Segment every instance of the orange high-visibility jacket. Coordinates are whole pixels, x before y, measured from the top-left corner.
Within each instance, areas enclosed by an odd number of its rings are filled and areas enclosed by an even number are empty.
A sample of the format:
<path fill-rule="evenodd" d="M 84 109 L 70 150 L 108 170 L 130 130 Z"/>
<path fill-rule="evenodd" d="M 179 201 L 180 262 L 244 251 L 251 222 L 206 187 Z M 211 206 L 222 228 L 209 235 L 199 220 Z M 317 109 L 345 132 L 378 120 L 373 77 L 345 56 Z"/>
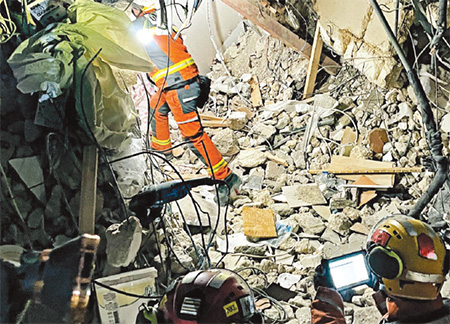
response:
<path fill-rule="evenodd" d="M 175 33 L 172 33 L 171 38 L 167 35 L 154 35 L 152 39 L 145 47 L 146 50 L 151 62 L 154 64 L 155 68 L 149 75 L 153 82 L 161 89 L 194 78 L 199 74 L 197 66 L 191 56 L 188 52 L 186 47 L 183 43 L 181 36 L 174 40 Z"/>

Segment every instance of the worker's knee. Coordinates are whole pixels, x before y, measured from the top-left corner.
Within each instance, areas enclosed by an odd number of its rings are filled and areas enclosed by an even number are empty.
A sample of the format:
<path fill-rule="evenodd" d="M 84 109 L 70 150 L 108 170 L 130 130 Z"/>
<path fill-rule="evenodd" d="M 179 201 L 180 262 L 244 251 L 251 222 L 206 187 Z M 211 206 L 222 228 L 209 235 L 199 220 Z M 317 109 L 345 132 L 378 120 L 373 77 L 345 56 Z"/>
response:
<path fill-rule="evenodd" d="M 203 129 L 198 121 L 194 122 L 193 122 L 186 124 L 178 124 L 182 136 L 189 140 L 193 142 L 198 141 L 199 141 L 203 134 Z"/>

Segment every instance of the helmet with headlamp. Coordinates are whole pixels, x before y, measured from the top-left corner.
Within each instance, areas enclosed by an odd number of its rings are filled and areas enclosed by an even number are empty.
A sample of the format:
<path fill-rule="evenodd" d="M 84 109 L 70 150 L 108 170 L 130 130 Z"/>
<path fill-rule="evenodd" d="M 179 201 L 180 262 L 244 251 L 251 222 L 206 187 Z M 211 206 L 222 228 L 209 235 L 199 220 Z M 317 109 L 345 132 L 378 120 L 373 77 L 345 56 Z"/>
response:
<path fill-rule="evenodd" d="M 446 249 L 438 234 L 427 224 L 419 220 L 403 215 L 393 215 L 385 218 L 375 225 L 368 237 L 367 248 L 367 260 L 372 272 L 382 280 L 386 291 L 390 296 L 423 300 L 432 300 L 437 298 L 445 278 L 446 271 Z"/>

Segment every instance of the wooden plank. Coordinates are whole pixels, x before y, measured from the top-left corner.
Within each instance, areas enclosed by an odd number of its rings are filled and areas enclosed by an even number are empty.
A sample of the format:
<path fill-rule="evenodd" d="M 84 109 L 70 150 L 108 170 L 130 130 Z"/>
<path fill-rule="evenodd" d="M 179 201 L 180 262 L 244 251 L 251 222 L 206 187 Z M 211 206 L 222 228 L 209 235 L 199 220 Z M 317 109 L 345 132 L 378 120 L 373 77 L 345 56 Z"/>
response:
<path fill-rule="evenodd" d="M 253 76 L 250 80 L 249 82 L 252 90 L 251 93 L 251 99 L 253 107 L 258 107 L 263 105 L 263 103 L 258 80 L 257 76 Z"/>
<path fill-rule="evenodd" d="M 323 42 L 320 34 L 320 30 L 319 26 L 316 26 L 315 34 L 313 43 L 312 47 L 312 51 L 308 68 L 307 76 L 304 90 L 303 99 L 311 97 L 313 93 L 316 79 L 322 51 L 323 46 Z"/>
<path fill-rule="evenodd" d="M 243 230 L 245 235 L 254 238 L 272 238 L 277 236 L 274 212 L 270 209 L 262 209 L 254 207 L 244 206 L 242 210 L 243 222 Z"/>
<path fill-rule="evenodd" d="M 311 58 L 312 46 L 275 20 L 267 14 L 262 13 L 256 4 L 250 0 L 221 0 L 226 4 L 235 10 L 246 18 L 266 31 L 275 38 L 280 40 L 290 47 L 302 53 L 309 58 Z M 335 75 L 337 72 L 340 65 L 326 55 L 322 54 L 321 58 L 324 69 L 330 74 Z"/>
<path fill-rule="evenodd" d="M 319 169 L 311 169 L 307 171 L 312 174 L 316 174 L 324 172 L 341 175 L 342 174 L 382 174 L 401 173 L 405 173 L 422 172 L 424 168 L 420 167 L 407 167 L 377 168 L 364 168 L 354 169 L 350 168 L 344 169 L 329 167 L 331 168 Z"/>
<path fill-rule="evenodd" d="M 83 166 L 82 170 L 81 193 L 80 199 L 79 222 L 80 230 L 81 234 L 95 234 L 95 219 L 96 197 L 97 181 L 98 159 L 97 147 L 92 145 L 93 146 L 85 146 L 83 152 Z"/>

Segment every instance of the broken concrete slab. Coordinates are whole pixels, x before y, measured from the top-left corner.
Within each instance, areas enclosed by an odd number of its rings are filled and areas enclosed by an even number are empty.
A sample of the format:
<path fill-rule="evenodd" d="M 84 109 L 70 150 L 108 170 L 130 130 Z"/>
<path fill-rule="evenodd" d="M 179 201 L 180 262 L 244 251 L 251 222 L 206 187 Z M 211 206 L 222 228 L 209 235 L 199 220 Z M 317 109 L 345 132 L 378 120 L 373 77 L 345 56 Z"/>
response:
<path fill-rule="evenodd" d="M 218 213 L 220 212 L 220 215 L 224 215 L 225 211 L 225 207 L 220 207 L 220 211 L 218 209 L 218 205 L 211 199 L 202 197 L 202 194 L 194 191 L 191 191 L 192 196 L 198 205 L 195 207 L 191 198 L 192 197 L 187 196 L 177 201 L 177 204 L 174 203 L 172 204 L 173 212 L 181 215 L 180 209 L 181 210 L 187 225 L 199 227 L 201 222 L 202 227 L 213 227 L 218 226 L 219 233 L 223 228 L 223 217 L 220 217 L 219 224 L 217 224 L 218 218 Z"/>
<path fill-rule="evenodd" d="M 141 226 L 138 218 L 132 216 L 121 223 L 111 225 L 107 229 L 105 234 L 106 238 L 106 252 L 108 263 L 115 267 L 128 266 L 135 258 L 140 247 L 142 239 L 142 226 Z"/>
<path fill-rule="evenodd" d="M 9 163 L 14 169 L 25 184 L 42 203 L 46 204 L 46 195 L 45 190 L 43 173 L 40 162 L 40 158 L 37 156 L 33 156 L 31 157 L 21 158 L 9 160 Z"/>
<path fill-rule="evenodd" d="M 302 185 L 286 186 L 282 188 L 283 194 L 286 198 L 288 203 L 291 208 L 306 206 L 318 205 L 322 205 L 327 203 L 321 192 L 319 188 L 316 184 L 306 184 Z"/>

